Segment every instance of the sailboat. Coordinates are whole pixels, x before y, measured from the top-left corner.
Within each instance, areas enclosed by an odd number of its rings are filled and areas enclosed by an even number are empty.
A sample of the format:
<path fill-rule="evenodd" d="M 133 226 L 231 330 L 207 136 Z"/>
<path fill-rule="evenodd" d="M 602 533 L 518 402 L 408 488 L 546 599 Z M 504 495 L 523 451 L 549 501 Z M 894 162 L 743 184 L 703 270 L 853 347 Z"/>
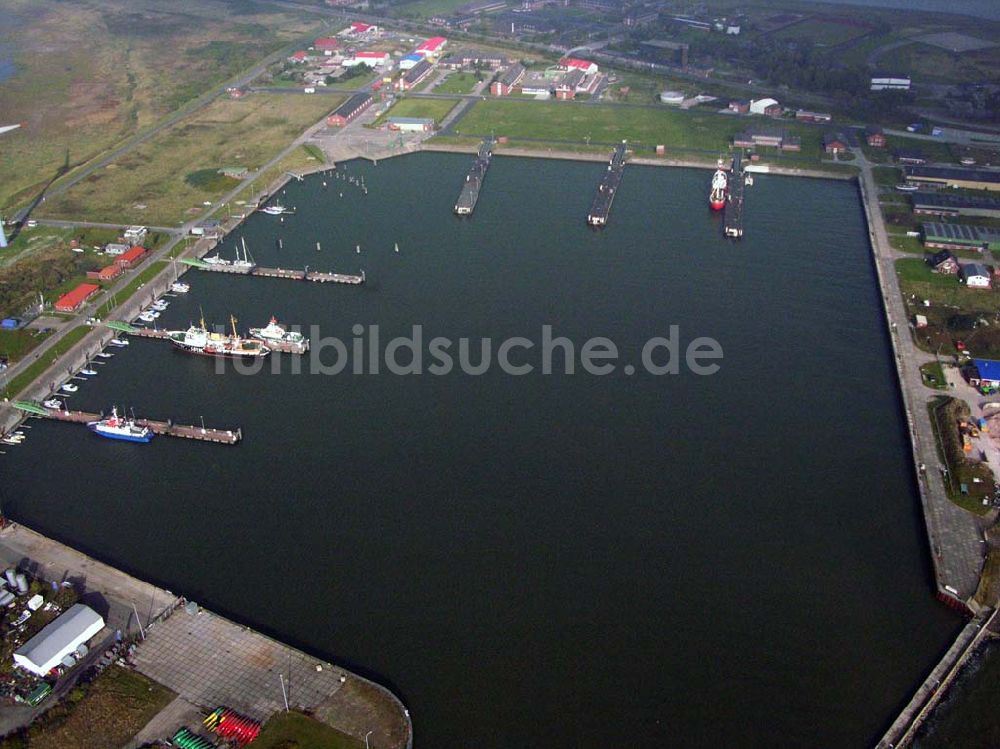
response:
<path fill-rule="evenodd" d="M 399 247 L 398 243 L 395 243 L 394 246 L 394 251 L 397 253 L 399 253 Z"/>

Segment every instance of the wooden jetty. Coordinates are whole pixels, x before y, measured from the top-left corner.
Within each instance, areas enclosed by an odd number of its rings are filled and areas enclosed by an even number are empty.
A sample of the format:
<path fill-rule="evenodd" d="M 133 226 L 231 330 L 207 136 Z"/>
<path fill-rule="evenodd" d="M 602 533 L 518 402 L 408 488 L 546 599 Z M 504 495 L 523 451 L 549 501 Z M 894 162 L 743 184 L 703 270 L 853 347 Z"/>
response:
<path fill-rule="evenodd" d="M 292 269 L 270 268 L 258 266 L 249 267 L 218 264 L 201 264 L 196 266 L 199 270 L 210 272 L 217 272 L 271 278 L 275 278 L 322 283 L 336 283 L 352 285 L 362 285 L 366 280 L 364 271 L 359 275 Z"/>
<path fill-rule="evenodd" d="M 136 419 L 136 425 L 144 427 L 148 427 L 154 434 L 223 444 L 234 445 L 242 439 L 242 431 L 239 427 L 234 430 L 226 430 L 196 426 L 175 424 L 170 421 L 162 421 L 147 419 Z M 85 424 L 103 418 L 102 414 L 66 410 L 51 409 L 42 417 L 60 421 Z"/>
<path fill-rule="evenodd" d="M 295 354 L 305 354 L 309 349 L 309 340 L 305 339 L 302 343 L 271 341 L 262 341 L 271 351 Z M 167 339 L 172 331 L 152 328 L 134 328 L 129 334 L 137 337 L 155 339 Z"/>
<path fill-rule="evenodd" d="M 627 145 L 623 140 L 615 149 L 593 199 L 592 204 L 587 216 L 587 224 L 597 227 L 606 225 L 617 190 L 622 180 L 626 163 Z"/>

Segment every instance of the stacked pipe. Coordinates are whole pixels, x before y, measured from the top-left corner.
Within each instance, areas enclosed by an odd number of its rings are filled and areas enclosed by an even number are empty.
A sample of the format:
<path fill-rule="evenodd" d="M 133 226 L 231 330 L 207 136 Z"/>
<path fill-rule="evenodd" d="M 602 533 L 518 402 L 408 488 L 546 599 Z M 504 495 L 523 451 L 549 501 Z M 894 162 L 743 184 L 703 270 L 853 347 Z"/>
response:
<path fill-rule="evenodd" d="M 216 749 L 217 745 L 208 739 L 193 733 L 185 727 L 181 727 L 174 735 L 171 740 L 172 744 L 180 749 Z"/>
<path fill-rule="evenodd" d="M 240 746 L 248 744 L 256 739 L 261 729 L 260 723 L 225 707 L 219 707 L 207 716 L 203 722 L 205 726 L 223 738 L 234 741 Z"/>

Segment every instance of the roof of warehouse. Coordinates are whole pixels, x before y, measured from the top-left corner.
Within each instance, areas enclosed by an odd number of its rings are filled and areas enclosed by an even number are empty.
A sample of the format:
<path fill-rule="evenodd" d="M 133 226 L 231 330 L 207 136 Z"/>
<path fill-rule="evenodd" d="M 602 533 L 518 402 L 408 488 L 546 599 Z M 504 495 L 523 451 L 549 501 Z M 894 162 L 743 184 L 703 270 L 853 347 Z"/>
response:
<path fill-rule="evenodd" d="M 434 51 L 440 48 L 446 43 L 447 39 L 439 36 L 440 37 L 432 37 L 421 44 L 417 47 L 417 51 Z"/>
<path fill-rule="evenodd" d="M 983 359 L 974 359 L 973 362 L 979 373 L 981 379 L 996 380 L 1000 380 L 1000 361 Z"/>
<path fill-rule="evenodd" d="M 930 166 L 913 166 L 905 168 L 906 176 L 923 177 L 983 182 L 1000 183 L 1000 173 L 981 169 L 977 170 L 954 167 Z"/>
<path fill-rule="evenodd" d="M 993 208 L 1000 209 L 1000 198 L 989 196 L 923 192 L 911 193 L 911 199 L 914 206 L 926 206 L 982 208 Z"/>
<path fill-rule="evenodd" d="M 1000 239 L 1000 230 L 994 228 L 975 225 L 932 223 L 922 224 L 925 237 L 932 237 L 974 242 Z"/>
<path fill-rule="evenodd" d="M 31 660 L 35 664 L 43 666 L 55 658 L 65 655 L 69 647 L 85 632 L 99 623 L 103 628 L 104 620 L 96 611 L 81 603 L 77 603 L 43 629 L 30 640 L 19 648 L 16 653 Z"/>

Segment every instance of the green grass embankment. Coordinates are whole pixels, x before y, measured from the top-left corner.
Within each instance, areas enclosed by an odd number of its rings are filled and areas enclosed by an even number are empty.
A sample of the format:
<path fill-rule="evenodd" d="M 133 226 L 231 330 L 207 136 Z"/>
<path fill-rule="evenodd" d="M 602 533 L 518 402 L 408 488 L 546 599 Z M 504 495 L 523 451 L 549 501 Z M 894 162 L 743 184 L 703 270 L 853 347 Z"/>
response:
<path fill-rule="evenodd" d="M 44 357 L 34 362 L 14 378 L 7 382 L 3 392 L 5 398 L 13 399 L 52 364 L 54 360 L 66 352 L 80 341 L 92 329 L 88 326 L 80 325 L 70 331 L 50 349 L 46 351 Z"/>

